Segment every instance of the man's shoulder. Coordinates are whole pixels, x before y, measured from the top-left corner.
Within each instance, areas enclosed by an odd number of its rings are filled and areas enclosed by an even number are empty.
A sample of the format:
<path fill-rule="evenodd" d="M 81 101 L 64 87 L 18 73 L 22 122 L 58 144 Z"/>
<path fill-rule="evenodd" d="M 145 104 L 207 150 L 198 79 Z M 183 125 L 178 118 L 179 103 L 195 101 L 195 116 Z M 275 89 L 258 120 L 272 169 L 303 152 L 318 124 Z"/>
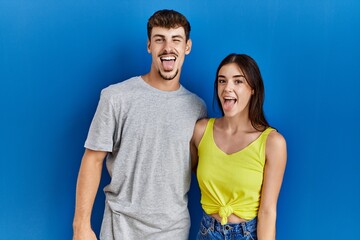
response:
<path fill-rule="evenodd" d="M 109 92 L 117 92 L 119 90 L 136 85 L 139 83 L 140 77 L 136 76 L 119 82 L 114 84 L 112 84 L 103 89 L 102 91 Z"/>
<path fill-rule="evenodd" d="M 200 103 L 203 103 L 204 102 L 202 98 L 201 98 L 195 93 L 189 90 L 184 87 L 182 87 L 183 89 L 183 91 L 187 96 L 188 97 L 191 99 Z"/>
<path fill-rule="evenodd" d="M 134 88 L 139 82 L 139 77 L 137 76 L 122 81 L 114 84 L 112 84 L 101 90 L 101 95 L 105 97 L 112 98 L 110 97 L 120 96 L 125 94 L 127 89 L 128 90 Z"/>
<path fill-rule="evenodd" d="M 183 102 L 185 102 L 190 105 L 190 109 L 194 109 L 196 111 L 201 115 L 197 116 L 200 118 L 207 116 L 207 108 L 204 100 L 195 93 L 183 88 L 186 96 L 186 100 Z"/>

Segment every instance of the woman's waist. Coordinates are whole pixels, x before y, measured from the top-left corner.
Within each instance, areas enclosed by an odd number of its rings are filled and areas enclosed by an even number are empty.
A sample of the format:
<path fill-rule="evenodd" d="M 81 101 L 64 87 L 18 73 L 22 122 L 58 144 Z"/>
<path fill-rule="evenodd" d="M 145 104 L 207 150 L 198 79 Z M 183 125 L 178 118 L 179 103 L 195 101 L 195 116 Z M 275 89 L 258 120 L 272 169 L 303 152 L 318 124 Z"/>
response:
<path fill-rule="evenodd" d="M 248 220 L 242 218 L 234 214 L 232 214 L 227 217 L 227 223 L 238 223 L 247 222 Z M 212 213 L 214 214 L 210 214 L 210 216 L 217 220 L 219 222 L 223 221 L 222 220 L 222 217 L 218 214 L 220 213 Z"/>
<path fill-rule="evenodd" d="M 202 202 L 202 207 L 205 213 L 212 217 L 223 224 L 226 223 L 240 223 L 245 222 L 256 217 L 258 212 L 259 205 L 257 204 L 244 205 L 238 204 L 216 205 L 207 205 L 203 203 Z"/>
<path fill-rule="evenodd" d="M 227 231 L 236 232 L 240 231 L 243 235 L 246 232 L 251 232 L 253 236 L 256 236 L 257 218 L 257 217 L 254 218 L 250 220 L 244 222 L 234 223 L 229 222 L 225 224 L 223 224 L 212 216 L 213 215 L 209 215 L 205 212 L 204 211 L 203 216 L 203 217 L 201 221 L 201 225 L 206 228 L 208 229 L 212 229 L 212 231 L 218 231 L 222 232 L 226 230 Z"/>

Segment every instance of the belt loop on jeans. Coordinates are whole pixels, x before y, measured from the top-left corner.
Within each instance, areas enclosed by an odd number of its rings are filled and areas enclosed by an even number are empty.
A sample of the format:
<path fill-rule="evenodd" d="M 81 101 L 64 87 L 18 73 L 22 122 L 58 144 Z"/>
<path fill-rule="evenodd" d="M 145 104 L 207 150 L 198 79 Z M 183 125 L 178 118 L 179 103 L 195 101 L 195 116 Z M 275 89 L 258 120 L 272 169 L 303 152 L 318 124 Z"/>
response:
<path fill-rule="evenodd" d="M 251 233 L 247 230 L 246 222 L 242 222 L 241 225 L 242 231 L 244 236 L 247 236 Z"/>
<path fill-rule="evenodd" d="M 215 220 L 212 216 L 211 219 L 211 223 L 210 230 L 213 231 L 215 230 Z"/>

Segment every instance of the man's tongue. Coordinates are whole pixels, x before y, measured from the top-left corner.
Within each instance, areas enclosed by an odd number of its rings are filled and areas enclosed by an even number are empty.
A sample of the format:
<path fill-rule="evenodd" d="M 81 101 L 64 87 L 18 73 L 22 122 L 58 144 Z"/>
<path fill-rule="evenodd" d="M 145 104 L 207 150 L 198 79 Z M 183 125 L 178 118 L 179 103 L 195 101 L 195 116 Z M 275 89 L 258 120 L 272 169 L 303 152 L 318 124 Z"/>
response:
<path fill-rule="evenodd" d="M 173 70 L 175 61 L 173 60 L 163 60 L 162 63 L 163 67 L 165 71 L 171 71 Z"/>
<path fill-rule="evenodd" d="M 225 100 L 223 104 L 223 110 L 226 111 L 231 110 L 234 105 L 236 101 L 235 99 L 230 99 L 232 100 Z"/>

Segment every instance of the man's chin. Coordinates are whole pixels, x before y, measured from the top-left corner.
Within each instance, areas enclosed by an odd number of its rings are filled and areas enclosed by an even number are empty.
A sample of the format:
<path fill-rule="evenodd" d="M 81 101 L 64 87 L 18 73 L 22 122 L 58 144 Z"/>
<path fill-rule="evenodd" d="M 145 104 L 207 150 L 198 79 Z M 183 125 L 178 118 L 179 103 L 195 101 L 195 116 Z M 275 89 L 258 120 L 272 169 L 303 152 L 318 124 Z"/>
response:
<path fill-rule="evenodd" d="M 177 69 L 175 73 L 163 73 L 159 71 L 159 75 L 165 80 L 173 80 L 178 75 L 178 71 Z"/>

